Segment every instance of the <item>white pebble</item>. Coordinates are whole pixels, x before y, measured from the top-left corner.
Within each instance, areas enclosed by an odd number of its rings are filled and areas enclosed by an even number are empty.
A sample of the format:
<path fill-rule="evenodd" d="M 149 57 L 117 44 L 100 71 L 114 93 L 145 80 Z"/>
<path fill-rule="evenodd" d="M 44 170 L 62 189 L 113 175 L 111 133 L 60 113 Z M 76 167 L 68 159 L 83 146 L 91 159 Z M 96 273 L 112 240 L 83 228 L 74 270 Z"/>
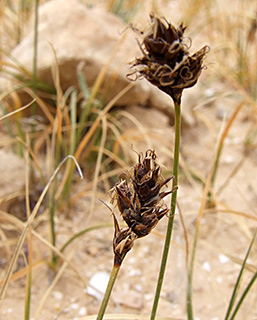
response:
<path fill-rule="evenodd" d="M 211 271 L 211 267 L 209 263 L 210 262 L 204 262 L 202 266 L 204 270 L 209 271 L 207 272 Z"/>
<path fill-rule="evenodd" d="M 223 254 L 219 254 L 219 259 L 222 264 L 223 262 L 223 264 L 228 262 L 229 260 L 229 258 Z"/>
<path fill-rule="evenodd" d="M 79 306 L 77 303 L 73 303 L 72 305 L 71 303 L 71 307 L 73 310 L 77 310 Z"/>
<path fill-rule="evenodd" d="M 106 289 L 109 279 L 109 274 L 105 272 L 96 272 L 91 278 L 87 287 L 87 293 L 92 296 L 99 300 L 101 300 L 102 299 Z"/>
<path fill-rule="evenodd" d="M 53 295 L 56 300 L 62 300 L 63 298 L 63 293 L 59 291 L 53 291 Z"/>
<path fill-rule="evenodd" d="M 212 97 L 215 93 L 214 89 L 213 88 L 209 88 L 205 90 L 204 93 L 206 97 Z"/>
<path fill-rule="evenodd" d="M 128 275 L 132 277 L 133 276 L 138 276 L 142 275 L 142 271 L 141 271 L 138 269 L 131 268 L 128 274 Z"/>
<path fill-rule="evenodd" d="M 85 307 L 81 307 L 79 310 L 79 312 L 78 312 L 80 316 L 85 316 L 87 313 L 87 309 Z"/>

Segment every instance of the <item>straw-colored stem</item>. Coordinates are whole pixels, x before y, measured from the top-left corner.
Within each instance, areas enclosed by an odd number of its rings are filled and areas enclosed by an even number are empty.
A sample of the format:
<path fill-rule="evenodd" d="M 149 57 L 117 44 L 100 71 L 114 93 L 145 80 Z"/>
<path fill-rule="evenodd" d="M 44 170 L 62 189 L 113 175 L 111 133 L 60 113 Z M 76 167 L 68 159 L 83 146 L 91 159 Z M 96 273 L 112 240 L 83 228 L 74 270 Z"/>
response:
<path fill-rule="evenodd" d="M 117 277 L 118 273 L 120 269 L 120 265 L 115 265 L 115 263 L 112 269 L 107 287 L 101 304 L 96 320 L 102 320 L 105 313 L 105 311 L 107 307 L 112 290 Z"/>
<path fill-rule="evenodd" d="M 172 193 L 171 204 L 171 211 L 168 223 L 165 242 L 163 252 L 162 260 L 157 284 L 153 306 L 151 316 L 151 320 L 155 320 L 159 300 L 163 281 L 167 262 L 172 233 L 174 217 L 175 213 L 177 196 L 177 189 Z M 180 98 L 175 104 L 175 143 L 174 150 L 173 169 L 173 173 L 174 177 L 173 182 L 173 188 L 178 182 L 178 178 L 179 156 L 180 143 L 181 125 L 181 113 Z"/>
<path fill-rule="evenodd" d="M 229 131 L 237 116 L 239 112 L 243 106 L 244 105 L 244 101 L 242 101 L 237 107 L 229 120 L 223 132 L 220 140 L 218 146 L 216 156 L 213 173 L 211 181 L 211 191 L 214 187 L 214 186 L 218 170 L 220 159 L 224 144 L 225 139 L 227 136 Z M 209 191 L 209 202 L 211 202 L 212 195 Z"/>

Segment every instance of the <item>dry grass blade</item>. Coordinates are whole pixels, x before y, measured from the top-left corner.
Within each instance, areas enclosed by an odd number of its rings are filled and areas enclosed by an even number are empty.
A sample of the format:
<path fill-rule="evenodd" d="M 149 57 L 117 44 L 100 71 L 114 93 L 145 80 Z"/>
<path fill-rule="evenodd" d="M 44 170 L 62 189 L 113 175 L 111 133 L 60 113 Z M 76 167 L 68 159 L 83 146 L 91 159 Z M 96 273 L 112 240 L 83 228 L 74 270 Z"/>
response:
<path fill-rule="evenodd" d="M 56 255 L 64 261 L 69 263 L 69 266 L 83 283 L 84 283 L 84 281 L 80 276 L 78 271 L 74 268 L 73 264 L 68 261 L 66 257 L 62 252 L 62 251 L 55 247 L 46 239 L 37 232 L 36 231 L 32 229 L 32 233 L 35 238 L 36 238 L 43 244 L 48 248 L 56 253 Z M 1 210 L 0 211 L 0 220 L 7 221 L 16 226 L 16 228 L 21 230 L 22 232 L 26 226 L 27 225 L 12 215 L 8 213 Z M 18 279 L 26 274 L 27 270 L 27 268 L 25 268 L 15 273 L 11 276 L 11 280 L 15 280 Z M 33 265 L 37 266 L 42 263 L 46 263 L 46 261 L 39 261 L 34 264 Z M 4 281 L 0 281 L 0 285 L 3 285 Z"/>
<path fill-rule="evenodd" d="M 87 183 L 87 185 L 78 192 L 77 193 L 77 194 L 72 197 L 71 201 L 71 205 L 74 206 L 80 198 L 85 197 L 89 190 L 91 190 L 93 185 L 93 181 Z M 116 169 L 109 171 L 98 178 L 98 182 L 101 182 L 114 176 L 116 176 L 123 172 L 124 170 L 123 168 L 119 168 L 117 169 Z"/>
<path fill-rule="evenodd" d="M 216 156 L 213 173 L 211 183 L 211 188 L 213 189 L 219 165 L 219 162 L 224 144 L 224 141 L 227 136 L 230 129 L 238 114 L 245 103 L 243 100 L 241 103 L 239 103 L 237 107 L 227 123 L 218 142 L 218 144 Z"/>
<path fill-rule="evenodd" d="M 9 264 L 3 285 L 0 292 L 0 307 L 2 303 L 3 302 L 8 285 L 14 268 L 26 237 L 29 229 L 34 219 L 43 200 L 50 186 L 54 180 L 61 167 L 67 160 L 67 159 L 72 158 L 74 161 L 78 169 L 79 173 L 83 176 L 78 164 L 76 160 L 73 156 L 68 156 L 63 159 L 63 160 L 55 170 L 44 189 L 39 198 L 31 214 L 21 235 L 12 258 L 11 262 Z"/>
<path fill-rule="evenodd" d="M 86 146 L 93 135 L 98 126 L 102 119 L 119 100 L 122 96 L 126 94 L 135 84 L 134 83 L 130 83 L 113 98 L 100 113 L 99 115 L 90 129 L 86 135 L 80 143 L 75 154 L 75 157 L 78 161 L 79 159 L 81 154 L 85 147 Z"/>
<path fill-rule="evenodd" d="M 0 116 L 0 121 L 12 116 L 13 115 L 24 110 L 29 107 L 35 102 L 36 102 L 36 99 L 33 99 L 32 101 L 24 106 L 9 113 L 1 117 Z"/>
<path fill-rule="evenodd" d="M 193 311 L 192 298 L 192 294 L 193 290 L 192 289 L 193 273 L 195 258 L 196 251 L 198 239 L 198 237 L 201 221 L 204 211 L 207 200 L 207 197 L 211 186 L 211 182 L 214 170 L 214 163 L 213 163 L 209 172 L 206 182 L 200 207 L 199 210 L 196 222 L 195 232 L 193 246 L 191 259 L 190 264 L 188 271 L 188 280 L 187 301 L 187 305 L 188 319 L 193 319 Z"/>
<path fill-rule="evenodd" d="M 153 148 L 151 140 L 147 133 L 147 131 L 145 127 L 141 124 L 139 120 L 138 120 L 132 115 L 128 112 L 124 111 L 120 111 L 119 114 L 120 115 L 122 115 L 127 118 L 134 124 L 135 124 L 137 128 L 138 128 L 145 140 L 147 144 L 147 148 L 151 149 Z"/>
<path fill-rule="evenodd" d="M 80 158 L 83 151 L 89 142 L 95 132 L 99 126 L 99 125 L 102 120 L 121 97 L 127 93 L 135 84 L 133 83 L 129 83 L 126 87 L 117 94 L 105 107 L 100 113 L 92 125 L 87 133 L 81 141 L 78 146 L 74 156 L 77 160 L 78 161 L 80 161 Z M 56 193 L 56 198 L 58 198 L 61 194 L 70 173 L 70 169 L 68 166 L 64 174 L 63 178 L 60 184 L 60 186 Z"/>
<path fill-rule="evenodd" d="M 204 212 L 205 213 L 218 213 L 231 214 L 238 215 L 251 220 L 257 221 L 257 217 L 255 216 L 244 212 L 231 209 L 220 209 L 216 208 L 212 209 L 213 208 L 209 209 L 205 209 Z"/>
<path fill-rule="evenodd" d="M 68 265 L 68 262 L 64 262 L 53 280 L 47 289 L 42 298 L 40 302 L 34 317 L 35 320 L 38 320 L 40 313 L 42 310 L 50 294 L 61 277 L 65 270 Z M 70 261 L 72 257 L 72 252 L 67 259 L 69 261 Z"/>

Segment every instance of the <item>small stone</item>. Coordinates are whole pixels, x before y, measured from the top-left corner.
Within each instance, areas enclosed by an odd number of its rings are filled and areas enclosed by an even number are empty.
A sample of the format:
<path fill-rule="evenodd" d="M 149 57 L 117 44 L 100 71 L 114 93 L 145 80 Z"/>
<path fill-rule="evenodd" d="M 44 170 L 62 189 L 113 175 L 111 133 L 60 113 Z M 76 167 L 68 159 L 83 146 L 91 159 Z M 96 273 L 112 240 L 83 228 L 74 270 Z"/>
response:
<path fill-rule="evenodd" d="M 81 307 L 78 312 L 79 315 L 81 316 L 85 316 L 87 314 L 87 310 L 86 307 Z"/>
<path fill-rule="evenodd" d="M 92 296 L 99 300 L 101 300 L 102 299 L 108 283 L 109 279 L 109 274 L 105 272 L 96 272 L 91 278 L 87 287 L 87 293 Z"/>
<path fill-rule="evenodd" d="M 229 258 L 223 254 L 219 254 L 219 261 L 223 264 L 227 263 L 229 260 Z"/>
<path fill-rule="evenodd" d="M 209 263 L 210 262 L 204 262 L 202 266 L 204 270 L 209 272 L 210 270 L 211 272 L 211 267 Z"/>
<path fill-rule="evenodd" d="M 72 305 L 71 303 L 71 309 L 76 310 L 80 307 L 79 306 L 77 303 L 73 303 Z"/>
<path fill-rule="evenodd" d="M 59 291 L 53 291 L 53 293 L 52 293 L 54 298 L 57 300 L 62 300 L 63 298 L 63 293 Z"/>

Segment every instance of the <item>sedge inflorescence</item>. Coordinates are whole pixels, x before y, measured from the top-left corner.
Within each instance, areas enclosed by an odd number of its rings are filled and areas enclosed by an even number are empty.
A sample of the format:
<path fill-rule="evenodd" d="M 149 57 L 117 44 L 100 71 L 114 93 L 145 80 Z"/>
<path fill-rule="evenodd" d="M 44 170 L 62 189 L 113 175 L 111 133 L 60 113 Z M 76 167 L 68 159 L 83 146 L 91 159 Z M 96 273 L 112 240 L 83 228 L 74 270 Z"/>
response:
<path fill-rule="evenodd" d="M 162 187 L 168 183 L 173 177 L 162 180 L 160 166 L 157 164 L 155 151 L 151 150 L 147 150 L 144 156 L 139 153 L 138 162 L 133 168 L 133 173 L 128 180 L 123 180 L 113 187 L 114 194 L 113 198 L 116 202 L 121 215 L 128 227 L 120 230 L 116 217 L 114 215 L 115 230 L 113 243 L 113 247 L 115 256 L 115 263 L 119 265 L 128 251 L 132 248 L 134 240 L 148 235 L 157 224 L 169 211 L 166 205 L 163 204 L 161 200 L 166 196 L 174 191 L 177 187 L 167 192 L 161 192 Z"/>
<path fill-rule="evenodd" d="M 134 70 L 127 76 L 131 79 L 145 78 L 151 83 L 169 95 L 176 102 L 180 102 L 183 89 L 191 87 L 195 85 L 203 67 L 203 60 L 209 48 L 205 46 L 195 53 L 190 55 L 188 46 L 185 42 L 183 35 L 186 28 L 183 23 L 177 28 L 176 28 L 164 18 L 157 18 L 154 14 L 150 14 L 151 24 L 146 32 L 141 32 L 143 35 L 143 39 L 142 44 L 138 43 L 143 54 L 143 57 L 134 59 L 136 60 L 132 62 L 132 67 Z"/>

